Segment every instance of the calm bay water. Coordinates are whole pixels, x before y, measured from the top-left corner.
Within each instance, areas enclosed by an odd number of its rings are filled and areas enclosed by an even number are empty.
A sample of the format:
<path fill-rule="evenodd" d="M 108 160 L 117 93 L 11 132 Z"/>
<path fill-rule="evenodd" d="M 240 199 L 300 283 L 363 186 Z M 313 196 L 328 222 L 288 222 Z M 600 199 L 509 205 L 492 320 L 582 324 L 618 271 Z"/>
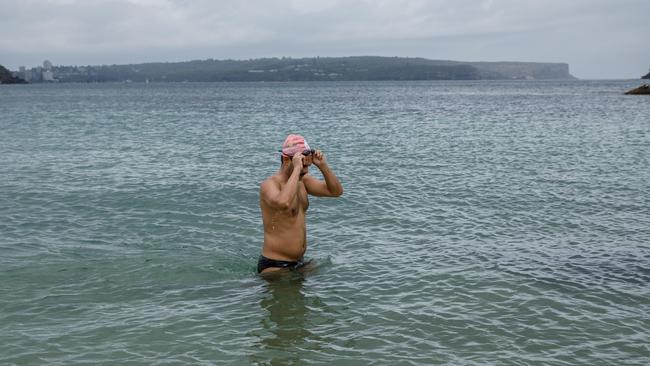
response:
<path fill-rule="evenodd" d="M 430 365 L 648 365 L 650 357 L 650 97 L 621 95 L 639 81 L 555 81 L 551 82 L 437 82 L 34 85 L 0 87 L 0 365 L 165 364 Z M 304 133 L 312 146 L 324 150 L 347 191 L 340 199 L 312 198 L 308 219 L 308 256 L 318 262 L 316 272 L 269 282 L 254 274 L 262 238 L 258 199 L 258 184 L 280 166 L 276 151 L 287 133 Z"/>

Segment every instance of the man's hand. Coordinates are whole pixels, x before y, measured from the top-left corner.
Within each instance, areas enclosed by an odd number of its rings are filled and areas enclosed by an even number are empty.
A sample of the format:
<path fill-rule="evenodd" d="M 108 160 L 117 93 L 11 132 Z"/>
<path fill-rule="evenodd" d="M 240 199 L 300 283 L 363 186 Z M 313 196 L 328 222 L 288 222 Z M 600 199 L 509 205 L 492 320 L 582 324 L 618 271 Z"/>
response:
<path fill-rule="evenodd" d="M 320 166 L 327 166 L 327 164 L 325 156 L 322 151 L 318 150 L 316 150 L 313 155 L 313 164 L 320 168 L 322 167 Z"/>
<path fill-rule="evenodd" d="M 303 159 L 304 157 L 302 153 L 296 153 L 292 158 L 292 160 L 293 168 L 296 169 L 302 170 L 303 166 Z"/>
<path fill-rule="evenodd" d="M 325 156 L 322 151 L 318 150 L 313 153 L 312 163 L 318 167 L 323 176 L 324 181 L 309 175 L 304 175 L 303 182 L 308 194 L 323 197 L 340 197 L 343 193 L 343 188 L 339 180 L 329 167 L 326 160 Z"/>

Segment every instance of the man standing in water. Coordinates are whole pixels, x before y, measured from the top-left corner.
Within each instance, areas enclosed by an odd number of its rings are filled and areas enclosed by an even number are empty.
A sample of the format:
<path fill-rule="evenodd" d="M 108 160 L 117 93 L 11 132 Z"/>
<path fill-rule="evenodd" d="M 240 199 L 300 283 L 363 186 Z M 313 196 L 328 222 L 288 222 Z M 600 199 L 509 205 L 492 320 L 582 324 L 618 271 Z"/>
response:
<path fill-rule="evenodd" d="M 281 168 L 278 172 L 265 180 L 260 186 L 260 201 L 264 230 L 264 242 L 262 252 L 258 262 L 258 273 L 265 273 L 283 270 L 294 270 L 304 266 L 303 256 L 306 250 L 306 212 L 309 206 L 308 195 L 324 197 L 339 197 L 343 192 L 342 185 L 327 164 L 324 154 L 320 151 L 311 149 L 303 136 L 291 134 L 287 137 L 282 146 Z M 308 174 L 308 170 L 311 164 L 317 165 L 325 180 L 320 180 Z"/>

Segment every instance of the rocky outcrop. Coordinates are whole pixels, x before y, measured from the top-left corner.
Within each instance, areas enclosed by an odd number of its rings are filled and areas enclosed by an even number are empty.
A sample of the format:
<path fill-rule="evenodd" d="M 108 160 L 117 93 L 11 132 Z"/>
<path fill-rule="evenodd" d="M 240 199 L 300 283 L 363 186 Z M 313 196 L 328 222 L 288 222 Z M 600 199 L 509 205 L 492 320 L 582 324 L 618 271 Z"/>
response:
<path fill-rule="evenodd" d="M 647 72 L 649 73 L 641 77 L 643 79 L 650 79 L 650 72 Z"/>
<path fill-rule="evenodd" d="M 20 78 L 14 77 L 10 71 L 1 65 L 0 66 L 0 84 L 24 84 L 28 83 L 24 80 Z"/>
<path fill-rule="evenodd" d="M 645 94 L 650 95 L 650 85 L 646 84 L 631 90 L 630 90 L 624 93 L 626 94 L 631 95 L 638 95 Z"/>

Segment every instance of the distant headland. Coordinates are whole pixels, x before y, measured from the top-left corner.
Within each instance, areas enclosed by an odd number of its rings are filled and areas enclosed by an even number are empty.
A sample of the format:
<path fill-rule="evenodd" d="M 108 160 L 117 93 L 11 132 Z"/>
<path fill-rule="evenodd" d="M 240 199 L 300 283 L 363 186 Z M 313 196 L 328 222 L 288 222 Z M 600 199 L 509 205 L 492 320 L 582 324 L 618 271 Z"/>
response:
<path fill-rule="evenodd" d="M 19 77 L 14 76 L 10 71 L 1 65 L 0 66 L 0 84 L 23 84 L 27 83 L 27 82 Z"/>
<path fill-rule="evenodd" d="M 650 72 L 647 72 L 649 73 L 641 77 L 641 79 L 650 79 Z"/>
<path fill-rule="evenodd" d="M 396 57 L 362 56 L 353 57 L 269 58 L 242 60 L 197 60 L 184 62 L 89 66 L 53 66 L 51 62 L 45 61 L 43 67 L 28 69 L 23 67 L 16 73 L 31 82 L 218 82 L 264 81 L 268 82 L 285 81 L 373 81 L 396 80 L 525 80 L 576 79 L 569 72 L 569 65 L 565 63 L 509 62 L 469 62 Z"/>

